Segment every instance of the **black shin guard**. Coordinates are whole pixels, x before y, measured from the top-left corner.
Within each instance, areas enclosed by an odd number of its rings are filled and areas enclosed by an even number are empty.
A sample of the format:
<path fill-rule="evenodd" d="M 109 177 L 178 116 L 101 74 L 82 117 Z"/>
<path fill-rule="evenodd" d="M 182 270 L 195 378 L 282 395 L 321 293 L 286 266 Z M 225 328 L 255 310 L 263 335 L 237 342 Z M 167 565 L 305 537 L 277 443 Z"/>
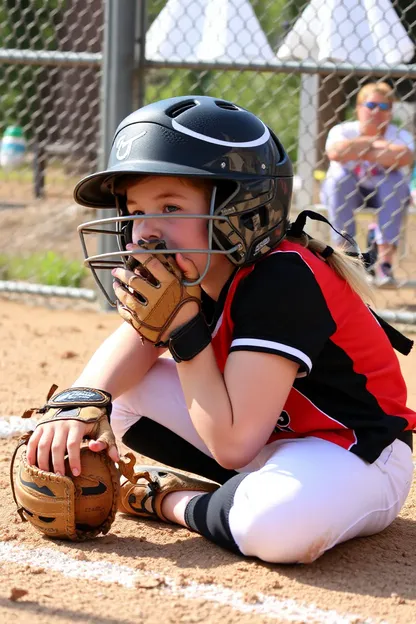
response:
<path fill-rule="evenodd" d="M 186 508 L 185 513 L 185 522 L 191 529 L 201 534 L 213 542 L 227 549 L 239 554 L 242 554 L 231 533 L 229 522 L 229 514 L 234 501 L 235 492 L 241 482 L 249 473 L 240 473 L 230 479 L 220 488 L 212 493 L 200 494 L 191 499 Z"/>

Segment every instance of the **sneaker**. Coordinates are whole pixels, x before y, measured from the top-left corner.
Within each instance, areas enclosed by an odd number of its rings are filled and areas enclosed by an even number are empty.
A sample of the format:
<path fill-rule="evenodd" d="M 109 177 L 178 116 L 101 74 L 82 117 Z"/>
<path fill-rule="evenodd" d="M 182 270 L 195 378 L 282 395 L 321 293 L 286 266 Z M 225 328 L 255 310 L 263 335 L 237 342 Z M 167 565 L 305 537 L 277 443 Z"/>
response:
<path fill-rule="evenodd" d="M 167 494 L 177 491 L 193 491 L 212 492 L 219 488 L 218 484 L 174 470 L 161 466 L 135 465 L 136 458 L 129 452 L 125 457 L 130 460 L 127 465 L 124 458 L 120 463 L 120 470 L 124 478 L 120 485 L 120 494 L 118 506 L 118 511 L 131 515 L 169 522 L 162 513 L 161 509 L 163 500 Z"/>
<path fill-rule="evenodd" d="M 393 288 L 391 289 L 397 288 L 398 284 L 393 274 L 391 264 L 388 262 L 383 262 L 376 266 L 375 285 L 379 288 Z"/>

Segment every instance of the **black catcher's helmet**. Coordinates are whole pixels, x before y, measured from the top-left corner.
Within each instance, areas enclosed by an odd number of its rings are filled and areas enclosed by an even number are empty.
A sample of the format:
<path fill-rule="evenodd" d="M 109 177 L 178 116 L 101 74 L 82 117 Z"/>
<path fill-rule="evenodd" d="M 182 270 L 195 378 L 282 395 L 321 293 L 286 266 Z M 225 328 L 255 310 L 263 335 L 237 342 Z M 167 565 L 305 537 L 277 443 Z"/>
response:
<path fill-rule="evenodd" d="M 292 165 L 281 143 L 272 131 L 255 115 L 231 102 L 207 96 L 183 96 L 156 102 L 143 107 L 125 118 L 117 128 L 113 141 L 107 169 L 86 177 L 79 182 L 74 191 L 75 200 L 81 205 L 101 209 L 118 207 L 119 217 L 97 220 L 78 226 L 87 264 L 96 276 L 95 269 L 118 266 L 127 260 L 126 244 L 131 241 L 132 221 L 144 216 L 128 216 L 125 198 L 115 195 L 115 183 L 121 176 L 156 175 L 206 178 L 214 182 L 209 216 L 198 216 L 208 221 L 209 242 L 206 250 L 180 250 L 208 253 L 207 272 L 211 253 L 225 253 L 233 264 L 243 266 L 255 261 L 275 247 L 286 234 L 292 192 L 293 172 Z M 120 252 L 89 256 L 85 244 L 84 234 L 101 231 L 110 232 L 105 226 L 115 223 Z M 164 218 L 181 217 L 167 214 Z M 167 253 L 178 251 L 168 249 Z"/>

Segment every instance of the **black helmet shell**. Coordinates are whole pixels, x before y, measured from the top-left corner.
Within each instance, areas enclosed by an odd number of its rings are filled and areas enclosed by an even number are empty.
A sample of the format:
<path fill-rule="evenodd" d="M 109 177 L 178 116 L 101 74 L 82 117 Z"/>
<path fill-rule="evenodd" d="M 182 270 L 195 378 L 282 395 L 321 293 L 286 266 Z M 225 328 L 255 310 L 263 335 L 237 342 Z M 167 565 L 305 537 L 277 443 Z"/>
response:
<path fill-rule="evenodd" d="M 89 175 L 79 182 L 74 191 L 75 200 L 82 205 L 97 208 L 115 208 L 115 201 L 112 189 L 112 181 L 119 176 L 129 174 L 135 175 L 140 174 L 226 178 L 267 177 L 271 176 L 292 177 L 292 166 L 280 143 L 275 144 L 266 125 L 253 114 L 230 102 L 206 96 L 185 96 L 164 100 L 145 106 L 128 116 L 119 124 L 113 140 L 107 170 Z"/>

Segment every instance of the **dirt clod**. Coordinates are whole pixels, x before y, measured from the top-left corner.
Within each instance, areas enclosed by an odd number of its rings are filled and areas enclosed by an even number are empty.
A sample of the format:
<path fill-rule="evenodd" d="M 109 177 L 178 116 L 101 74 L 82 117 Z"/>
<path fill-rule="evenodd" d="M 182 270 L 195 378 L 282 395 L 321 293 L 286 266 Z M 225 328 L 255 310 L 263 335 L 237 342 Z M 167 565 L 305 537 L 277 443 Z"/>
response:
<path fill-rule="evenodd" d="M 25 589 L 13 587 L 15 588 L 12 588 L 8 599 L 14 602 L 17 601 L 29 593 Z"/>

